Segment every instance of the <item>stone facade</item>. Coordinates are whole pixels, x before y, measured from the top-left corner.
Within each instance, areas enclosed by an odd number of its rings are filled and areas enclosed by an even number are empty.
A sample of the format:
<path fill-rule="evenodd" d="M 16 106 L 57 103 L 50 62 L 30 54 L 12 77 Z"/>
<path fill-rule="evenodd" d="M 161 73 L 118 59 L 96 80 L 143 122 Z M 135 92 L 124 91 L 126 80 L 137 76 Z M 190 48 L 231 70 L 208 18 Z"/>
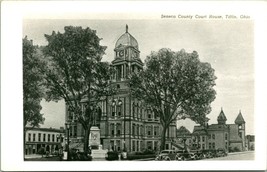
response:
<path fill-rule="evenodd" d="M 160 145 L 160 140 L 162 133 L 162 128 L 160 122 L 159 117 L 154 114 L 151 108 L 143 103 L 143 102 L 132 97 L 128 83 L 130 74 L 139 71 L 143 68 L 143 63 L 140 57 L 139 45 L 137 41 L 128 31 L 128 26 L 126 26 L 126 31 L 116 42 L 114 50 L 114 59 L 111 66 L 115 69 L 115 73 L 110 80 L 113 86 L 117 88 L 117 94 L 109 97 L 104 97 L 99 105 L 101 109 L 101 116 L 97 116 L 96 124 L 100 129 L 100 143 L 103 149 L 118 151 L 122 151 L 124 149 L 128 152 L 139 152 L 147 149 L 152 150 L 158 150 Z M 68 108 L 66 105 L 66 122 L 71 118 L 72 124 L 70 130 L 70 139 L 73 142 L 82 142 L 84 133 L 82 127 L 72 115 L 68 112 Z M 171 141 L 175 139 L 176 135 L 176 122 L 173 122 L 170 126 L 167 132 L 166 149 L 171 149 Z M 84 104 L 86 104 L 86 100 L 84 100 Z"/>

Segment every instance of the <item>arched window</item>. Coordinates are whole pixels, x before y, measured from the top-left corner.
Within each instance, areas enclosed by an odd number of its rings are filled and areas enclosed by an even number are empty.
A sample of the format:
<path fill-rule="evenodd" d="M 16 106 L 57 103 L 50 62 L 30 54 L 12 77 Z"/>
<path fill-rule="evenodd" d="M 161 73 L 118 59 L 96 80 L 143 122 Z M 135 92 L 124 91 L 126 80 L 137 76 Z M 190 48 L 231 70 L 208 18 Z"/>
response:
<path fill-rule="evenodd" d="M 132 113 L 134 119 L 135 116 L 135 103 L 133 101 L 132 106 Z"/>

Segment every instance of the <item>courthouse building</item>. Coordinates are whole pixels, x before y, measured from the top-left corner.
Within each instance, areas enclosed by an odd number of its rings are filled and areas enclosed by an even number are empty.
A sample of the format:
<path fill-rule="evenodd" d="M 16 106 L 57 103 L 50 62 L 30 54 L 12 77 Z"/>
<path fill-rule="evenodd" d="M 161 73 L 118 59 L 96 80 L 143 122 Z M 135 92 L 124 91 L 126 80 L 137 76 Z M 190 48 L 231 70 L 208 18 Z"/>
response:
<path fill-rule="evenodd" d="M 140 57 L 139 45 L 137 41 L 128 31 L 128 26 L 126 26 L 126 32 L 120 36 L 115 45 L 114 50 L 114 59 L 112 62 L 112 66 L 116 72 L 111 78 L 111 82 L 118 90 L 117 94 L 109 97 L 105 97 L 99 105 L 102 112 L 101 116 L 98 117 L 95 125 L 100 128 L 100 141 L 103 149 L 121 151 L 124 149 L 130 152 L 135 152 L 147 150 L 155 150 L 159 149 L 162 130 L 159 117 L 155 115 L 150 107 L 141 101 L 134 98 L 130 93 L 130 89 L 128 84 L 129 80 L 129 76 L 131 73 L 140 71 L 143 67 L 143 63 Z M 72 143 L 76 143 L 83 142 L 84 131 L 82 127 L 68 110 L 67 104 L 66 106 L 66 121 L 71 120 L 70 135 L 70 139 Z M 167 132 L 167 136 L 165 148 L 170 150 L 171 146 L 171 142 L 176 136 L 176 122 L 173 122 L 170 126 Z M 86 99 L 82 101 L 86 106 Z"/>

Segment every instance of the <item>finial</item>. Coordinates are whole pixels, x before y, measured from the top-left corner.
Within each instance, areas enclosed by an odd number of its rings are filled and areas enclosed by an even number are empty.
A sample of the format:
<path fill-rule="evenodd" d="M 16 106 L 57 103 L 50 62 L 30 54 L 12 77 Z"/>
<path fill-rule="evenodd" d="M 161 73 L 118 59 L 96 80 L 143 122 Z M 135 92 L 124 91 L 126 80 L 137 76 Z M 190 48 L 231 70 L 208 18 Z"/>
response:
<path fill-rule="evenodd" d="M 126 33 L 128 33 L 128 25 L 126 23 Z"/>
<path fill-rule="evenodd" d="M 223 111 L 223 107 L 221 107 L 221 111 Z"/>

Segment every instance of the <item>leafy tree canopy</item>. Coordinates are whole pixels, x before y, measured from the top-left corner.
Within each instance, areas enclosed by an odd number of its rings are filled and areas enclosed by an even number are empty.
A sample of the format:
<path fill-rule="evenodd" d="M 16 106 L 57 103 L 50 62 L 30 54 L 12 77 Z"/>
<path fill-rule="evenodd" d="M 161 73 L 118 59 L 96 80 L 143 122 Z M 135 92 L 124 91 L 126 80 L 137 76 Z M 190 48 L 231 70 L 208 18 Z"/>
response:
<path fill-rule="evenodd" d="M 89 28 L 88 27 L 84 29 L 82 27 L 66 26 L 63 33 L 53 31 L 51 35 L 45 35 L 48 42 L 48 44 L 43 50 L 48 65 L 44 72 L 46 76 L 46 88 L 47 86 L 46 98 L 48 101 L 52 100 L 56 101 L 62 99 L 64 99 L 68 107 L 69 112 L 73 113 L 86 131 L 85 141 L 88 141 L 89 135 L 89 131 L 96 114 L 99 114 L 99 109 L 97 106 L 101 99 L 110 92 L 108 79 L 109 80 L 111 71 L 109 63 L 101 61 L 103 55 L 106 47 L 100 45 L 100 38 L 96 35 L 96 31 Z M 82 106 L 84 99 L 87 105 L 87 110 L 83 112 Z M 88 146 L 88 142 L 84 144 L 86 150 Z"/>
<path fill-rule="evenodd" d="M 40 68 L 42 68 L 43 64 L 36 52 L 36 46 L 34 46 L 31 40 L 28 40 L 27 35 L 23 40 L 23 103 L 24 123 L 24 127 L 27 125 L 34 127 L 39 127 L 39 124 L 42 124 L 45 120 L 43 116 L 40 112 L 42 108 L 40 104 L 41 101 L 43 96 L 44 96 L 43 92 L 44 92 L 42 85 L 43 80 L 43 76 L 40 72 Z"/>
<path fill-rule="evenodd" d="M 214 74 L 214 70 L 209 63 L 201 62 L 197 52 L 187 53 L 183 50 L 176 52 L 174 52 L 169 49 L 162 49 L 157 52 L 153 52 L 146 58 L 144 70 L 137 74 L 132 75 L 130 83 L 132 94 L 136 97 L 142 100 L 153 108 L 155 113 L 160 116 L 160 120 L 163 127 L 163 137 L 165 137 L 165 130 L 170 124 L 172 122 L 178 119 L 182 119 L 189 118 L 198 123 L 202 124 L 204 121 L 206 116 L 211 110 L 210 104 L 215 98 L 216 93 L 214 89 L 216 78 Z"/>

